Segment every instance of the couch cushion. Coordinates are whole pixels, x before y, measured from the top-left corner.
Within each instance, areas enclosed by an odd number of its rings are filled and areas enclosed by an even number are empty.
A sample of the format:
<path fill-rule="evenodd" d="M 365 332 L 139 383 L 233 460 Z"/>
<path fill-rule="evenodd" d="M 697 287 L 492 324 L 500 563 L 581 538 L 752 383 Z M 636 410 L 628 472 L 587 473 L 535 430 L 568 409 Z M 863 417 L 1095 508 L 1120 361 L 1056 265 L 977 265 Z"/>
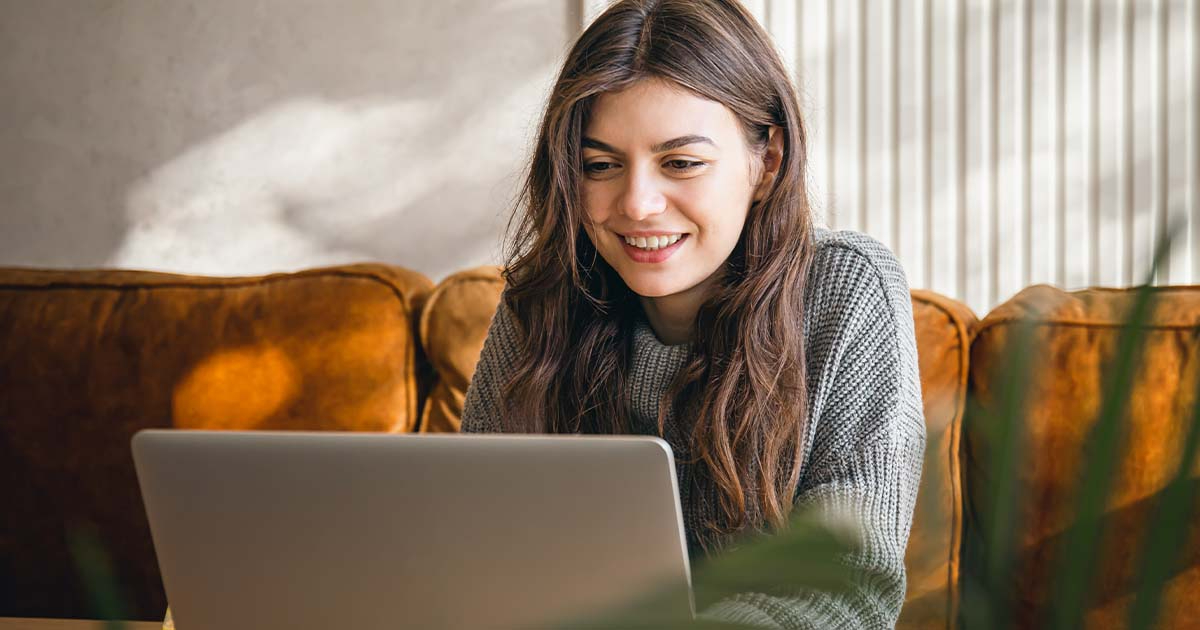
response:
<path fill-rule="evenodd" d="M 161 619 L 165 602 L 129 450 L 129 440 L 138 429 L 154 427 L 408 431 L 415 425 L 417 406 L 413 321 L 432 283 L 417 273 L 381 265 L 356 265 L 252 278 L 216 278 L 127 271 L 0 269 L 0 480 L 0 504 L 6 513 L 21 515 L 0 524 L 0 616 L 91 616 L 67 548 L 72 531 L 90 529 L 112 558 L 132 615 Z"/>
<path fill-rule="evenodd" d="M 906 601 L 897 624 L 897 628 L 952 628 L 958 604 L 959 550 L 962 534 L 962 494 L 959 450 L 968 376 L 969 350 L 979 320 L 966 305 L 930 291 L 912 289 L 911 294 L 927 436 L 924 467 L 906 554 L 907 586 Z"/>
<path fill-rule="evenodd" d="M 967 376 L 969 349 L 977 318 L 965 305 L 930 291 L 913 290 L 912 299 L 928 436 L 925 467 L 906 559 L 908 571 L 908 598 L 898 625 L 903 628 L 949 627 L 957 604 L 958 546 L 961 539 L 961 480 L 958 453 Z M 425 350 L 437 373 L 437 381 L 425 405 L 421 431 L 455 431 L 459 429 L 464 397 L 504 285 L 498 267 L 482 267 L 447 277 L 433 292 L 421 317 L 421 337 Z"/>
<path fill-rule="evenodd" d="M 479 358 L 489 325 L 497 307 L 504 284 L 498 267 L 486 266 L 457 273 L 446 278 L 433 290 L 420 317 L 420 339 L 426 355 L 436 373 L 436 380 L 425 402 L 420 428 L 421 432 L 457 432 L 460 426 L 465 394 Z"/>
<path fill-rule="evenodd" d="M 978 515 L 983 508 L 982 491 L 996 482 L 987 477 L 987 461 L 982 429 L 1000 412 L 996 383 L 1003 377 L 1001 361 L 1014 340 L 1016 324 L 1024 319 L 1036 322 L 1032 366 L 1039 371 L 1031 386 L 1022 428 L 1028 436 L 1017 471 L 1022 500 L 1016 537 L 1021 552 L 1015 584 L 1017 625 L 1030 626 L 1053 595 L 1054 552 L 1072 517 L 1074 488 L 1087 436 L 1104 394 L 1104 367 L 1114 359 L 1121 323 L 1136 294 L 1133 289 L 1094 289 L 1066 292 L 1043 284 L 1027 288 L 984 318 L 972 350 L 971 392 L 979 407 L 967 417 L 964 450 L 968 515 L 967 531 L 972 546 L 989 534 L 987 520 Z M 1200 354 L 1197 332 L 1200 324 L 1200 287 L 1156 288 L 1157 308 L 1146 331 L 1144 366 L 1135 380 L 1132 403 L 1122 426 L 1125 432 L 1116 478 L 1106 505 L 1106 535 L 1096 572 L 1095 597 L 1086 611 L 1089 628 L 1123 627 L 1137 586 L 1135 577 L 1143 530 L 1157 494 L 1175 471 L 1186 428 Z M 1198 627 L 1200 616 L 1194 603 L 1200 595 L 1200 553 L 1194 535 L 1191 546 L 1180 552 L 1186 569 L 1174 575 L 1167 590 L 1161 627 Z M 964 563 L 964 576 L 973 576 L 979 569 Z"/>

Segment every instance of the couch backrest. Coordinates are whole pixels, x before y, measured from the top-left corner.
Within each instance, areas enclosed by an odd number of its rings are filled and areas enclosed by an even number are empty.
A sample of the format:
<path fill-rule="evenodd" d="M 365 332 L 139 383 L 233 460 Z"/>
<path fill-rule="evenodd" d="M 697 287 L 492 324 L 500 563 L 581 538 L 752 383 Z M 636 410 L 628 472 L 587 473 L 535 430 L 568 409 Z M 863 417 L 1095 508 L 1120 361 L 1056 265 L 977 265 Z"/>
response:
<path fill-rule="evenodd" d="M 990 478 L 985 436 L 1004 415 L 997 385 L 1007 376 L 1002 360 L 1013 345 L 1019 321 L 1034 322 L 1029 396 L 1018 429 L 1026 436 L 1017 467 L 1019 500 L 1015 536 L 1019 551 L 1013 611 L 1018 627 L 1035 626 L 1056 592 L 1053 579 L 1061 537 L 1071 521 L 1087 436 L 1106 390 L 1106 367 L 1116 359 L 1119 330 L 1135 297 L 1132 289 L 1095 289 L 1067 292 L 1043 284 L 1027 288 L 985 317 L 972 347 L 970 389 L 974 401 L 964 427 L 964 460 L 968 548 L 994 534 L 985 512 L 984 492 L 996 483 Z M 1200 287 L 1156 288 L 1157 306 L 1145 331 L 1145 354 L 1126 416 L 1122 420 L 1122 448 L 1103 519 L 1106 532 L 1097 559 L 1093 597 L 1086 609 L 1087 628 L 1126 628 L 1127 614 L 1137 588 L 1142 533 L 1160 492 L 1176 469 L 1195 397 L 1196 374 L 1200 366 Z M 1179 568 L 1167 583 L 1160 628 L 1193 627 L 1200 621 L 1195 601 L 1200 592 L 1200 529 L 1189 526 L 1191 543 L 1178 551 Z M 965 579 L 979 580 L 984 569 L 965 555 L 963 567 Z"/>
<path fill-rule="evenodd" d="M 962 523 L 961 499 L 962 494 L 958 452 L 968 371 L 969 348 L 978 320 L 966 305 L 929 291 L 913 290 L 912 298 L 927 429 L 926 462 L 906 558 L 908 574 L 907 599 L 898 628 L 949 628 L 956 613 L 958 568 Z M 436 372 L 436 380 L 423 410 L 422 431 L 458 431 L 465 394 L 504 285 L 498 267 L 480 267 L 445 278 L 434 290 L 421 317 L 420 339 Z"/>
<path fill-rule="evenodd" d="M 369 263 L 252 278 L 215 278 L 127 271 L 0 269 L 0 480 L 0 505 L 7 516 L 0 520 L 0 616 L 72 617 L 92 615 L 69 546 L 79 536 L 92 536 L 107 550 L 129 604 L 129 614 L 142 618 L 161 618 L 165 601 L 131 459 L 128 441 L 137 430 L 150 427 L 407 431 L 416 426 L 418 407 L 418 350 L 413 323 L 432 284 L 420 274 Z"/>

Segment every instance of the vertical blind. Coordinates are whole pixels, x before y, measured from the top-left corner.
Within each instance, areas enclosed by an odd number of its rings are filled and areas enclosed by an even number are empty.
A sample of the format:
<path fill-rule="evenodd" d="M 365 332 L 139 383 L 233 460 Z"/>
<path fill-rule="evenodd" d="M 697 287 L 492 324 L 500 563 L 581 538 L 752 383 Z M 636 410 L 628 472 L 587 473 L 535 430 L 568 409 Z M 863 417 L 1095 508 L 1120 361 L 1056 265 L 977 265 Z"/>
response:
<path fill-rule="evenodd" d="M 1155 285 L 1200 283 L 1200 1 L 1180 0 L 748 0 L 742 2 L 769 31 L 795 78 L 810 134 L 810 187 L 819 221 L 834 228 L 862 230 L 889 246 L 903 263 L 911 286 L 928 288 L 963 301 L 981 315 L 1030 284 L 1049 283 L 1065 288 L 1138 285 L 1147 278 L 1155 242 L 1172 226 L 1180 229 L 1154 281 Z M 578 0 L 581 29 L 604 9 L 606 0 Z"/>

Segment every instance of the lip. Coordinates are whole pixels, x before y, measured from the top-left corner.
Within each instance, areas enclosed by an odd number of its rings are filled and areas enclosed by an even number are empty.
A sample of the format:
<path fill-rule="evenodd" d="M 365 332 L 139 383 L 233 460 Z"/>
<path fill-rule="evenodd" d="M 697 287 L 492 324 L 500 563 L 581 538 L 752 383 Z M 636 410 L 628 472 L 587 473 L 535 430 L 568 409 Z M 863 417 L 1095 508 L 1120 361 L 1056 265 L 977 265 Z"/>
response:
<path fill-rule="evenodd" d="M 652 251 L 645 251 L 629 244 L 622 238 L 620 241 L 625 252 L 633 261 L 640 263 L 662 263 L 671 257 L 679 248 L 684 243 L 689 239 L 690 234 L 684 234 L 678 241 L 664 248 Z M 629 233 L 628 236 L 654 235 L 662 233 Z"/>
<path fill-rule="evenodd" d="M 660 236 L 678 234 L 682 234 L 686 235 L 686 233 L 682 231 L 666 231 L 662 230 L 654 231 L 646 231 L 619 232 L 615 233 L 620 237 L 641 237 Z"/>

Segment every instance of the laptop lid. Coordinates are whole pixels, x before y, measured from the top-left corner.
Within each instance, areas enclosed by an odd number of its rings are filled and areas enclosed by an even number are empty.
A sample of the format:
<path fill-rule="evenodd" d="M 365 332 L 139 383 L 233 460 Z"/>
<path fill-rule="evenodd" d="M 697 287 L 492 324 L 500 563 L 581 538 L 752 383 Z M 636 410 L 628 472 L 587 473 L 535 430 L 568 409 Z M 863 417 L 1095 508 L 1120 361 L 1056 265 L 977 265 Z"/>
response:
<path fill-rule="evenodd" d="M 133 456 L 164 584 L 176 625 L 182 630 L 253 628 L 257 630 L 532 627 L 585 617 L 638 599 L 666 593 L 670 603 L 655 610 L 687 619 L 692 615 L 689 568 L 671 449 L 662 439 L 640 436 L 422 435 L 310 432 L 142 430 L 132 440 Z"/>

